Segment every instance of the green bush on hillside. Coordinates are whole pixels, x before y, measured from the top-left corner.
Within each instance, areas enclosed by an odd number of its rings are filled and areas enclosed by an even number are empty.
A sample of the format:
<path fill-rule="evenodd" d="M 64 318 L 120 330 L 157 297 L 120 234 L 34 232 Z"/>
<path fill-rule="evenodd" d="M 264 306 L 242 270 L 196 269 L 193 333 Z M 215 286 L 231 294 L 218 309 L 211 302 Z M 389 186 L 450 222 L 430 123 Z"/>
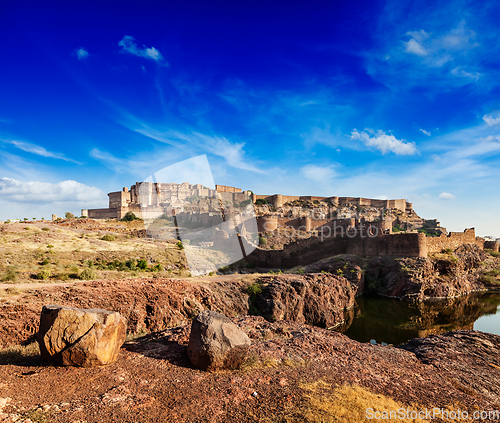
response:
<path fill-rule="evenodd" d="M 93 268 L 86 268 L 80 273 L 79 278 L 81 280 L 94 280 L 98 278 L 98 275 L 95 269 Z"/>
<path fill-rule="evenodd" d="M 2 281 L 7 282 L 13 282 L 17 281 L 18 277 L 18 275 L 17 270 L 15 266 L 9 266 L 4 274 L 2 278 Z"/>
<path fill-rule="evenodd" d="M 124 221 L 128 221 L 128 222 L 136 220 L 140 220 L 140 219 L 136 217 L 136 215 L 132 212 L 127 212 L 123 218 L 120 220 Z"/>
<path fill-rule="evenodd" d="M 40 280 L 45 280 L 50 278 L 51 277 L 51 273 L 49 270 L 45 269 L 41 271 L 35 277 Z"/>

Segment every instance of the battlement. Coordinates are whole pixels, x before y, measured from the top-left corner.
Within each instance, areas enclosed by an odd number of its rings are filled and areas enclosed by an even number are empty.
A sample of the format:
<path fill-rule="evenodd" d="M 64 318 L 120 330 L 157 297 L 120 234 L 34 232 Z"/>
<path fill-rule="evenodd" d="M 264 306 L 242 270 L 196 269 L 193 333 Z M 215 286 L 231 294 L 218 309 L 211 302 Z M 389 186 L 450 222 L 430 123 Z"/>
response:
<path fill-rule="evenodd" d="M 270 204 L 277 208 L 283 207 L 287 203 L 292 203 L 296 201 L 325 202 L 330 203 L 335 206 L 346 205 L 352 205 L 362 207 L 371 207 L 391 209 L 396 209 L 408 213 L 412 211 L 412 204 L 403 199 L 382 200 L 357 197 L 342 197 L 334 196 L 330 197 L 310 196 L 292 196 L 279 194 L 269 195 L 257 195 L 253 194 L 253 203 L 260 199 L 266 200 Z"/>

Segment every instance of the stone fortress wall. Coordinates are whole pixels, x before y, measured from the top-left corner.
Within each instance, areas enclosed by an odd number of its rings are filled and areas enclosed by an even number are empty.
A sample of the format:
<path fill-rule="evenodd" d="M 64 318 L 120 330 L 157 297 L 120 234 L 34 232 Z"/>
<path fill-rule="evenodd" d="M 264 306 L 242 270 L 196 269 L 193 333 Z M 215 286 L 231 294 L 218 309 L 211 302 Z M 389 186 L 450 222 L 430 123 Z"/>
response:
<path fill-rule="evenodd" d="M 285 267 L 304 263 L 313 258 L 317 260 L 337 254 L 351 254 L 371 256 L 396 256 L 425 257 L 430 253 L 436 253 L 448 248 L 454 250 L 464 244 L 475 244 L 483 248 L 499 251 L 499 243 L 495 241 L 486 241 L 482 238 L 476 237 L 474 228 L 460 232 L 442 233 L 437 237 L 430 237 L 422 233 L 391 233 L 395 219 L 382 217 L 380 220 L 366 221 L 362 218 L 313 218 L 309 216 L 278 216 L 270 214 L 257 217 L 258 232 L 272 232 L 278 229 L 289 228 L 299 231 L 310 232 L 312 236 L 284 246 L 283 250 L 265 250 L 259 248 L 247 257 L 248 261 L 263 267 Z M 230 186 L 216 185 L 215 191 L 200 184 L 193 185 L 188 183 L 176 184 L 138 182 L 129 189 L 125 187 L 122 191 L 109 193 L 109 208 L 82 210 L 82 214 L 95 219 L 121 219 L 128 212 L 132 211 L 138 217 L 144 218 L 160 216 L 172 208 L 182 206 L 189 198 L 194 196 L 211 199 L 215 208 L 220 206 L 220 202 L 232 204 L 252 199 L 254 203 L 259 199 L 265 199 L 271 205 L 277 208 L 296 201 L 322 201 L 336 206 L 347 205 L 359 207 L 371 207 L 413 214 L 412 204 L 403 199 L 387 200 L 347 197 L 286 196 L 281 194 L 269 195 L 258 195 Z M 190 219 L 214 226 L 221 222 L 221 216 L 216 213 L 201 212 L 192 214 Z M 439 221 L 426 221 L 431 226 L 439 227 Z"/>
<path fill-rule="evenodd" d="M 329 201 L 336 206 L 343 204 L 352 204 L 356 206 L 360 206 L 373 207 L 389 209 L 396 209 L 404 212 L 408 212 L 412 210 L 412 204 L 403 199 L 384 200 L 353 197 L 340 197 L 336 196 L 328 197 L 306 196 L 289 196 L 280 194 L 268 195 L 257 195 L 253 194 L 253 200 L 254 204 L 258 199 L 266 200 L 275 207 L 281 207 L 287 203 L 301 200 L 308 201 Z"/>

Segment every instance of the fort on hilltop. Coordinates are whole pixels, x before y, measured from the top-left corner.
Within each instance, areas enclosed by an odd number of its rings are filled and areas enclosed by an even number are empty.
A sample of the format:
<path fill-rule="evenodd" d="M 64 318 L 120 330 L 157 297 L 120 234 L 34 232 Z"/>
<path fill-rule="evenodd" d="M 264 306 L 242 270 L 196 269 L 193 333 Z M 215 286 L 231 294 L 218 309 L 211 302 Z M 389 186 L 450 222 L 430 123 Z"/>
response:
<path fill-rule="evenodd" d="M 500 243 L 476 237 L 474 227 L 463 232 L 447 232 L 436 219 L 428 220 L 418 216 L 409 202 L 404 199 L 374 199 L 354 197 L 332 197 L 273 195 L 259 195 L 230 186 L 216 185 L 215 190 L 199 184 L 138 182 L 129 189 L 125 187 L 122 191 L 108 193 L 109 208 L 82 210 L 82 215 L 95 219 L 122 219 L 128 212 L 132 212 L 138 217 L 146 220 L 175 214 L 184 217 L 183 221 L 201 222 L 209 227 L 219 225 L 229 214 L 237 214 L 242 207 L 254 202 L 258 232 L 264 237 L 272 237 L 277 233 L 291 231 L 299 235 L 278 247 L 262 245 L 247 257 L 248 261 L 263 267 L 285 267 L 304 263 L 313 258 L 318 259 L 338 254 L 353 254 L 371 256 L 399 256 L 422 257 L 450 248 L 454 250 L 464 244 L 475 244 L 481 247 L 498 251 Z M 237 219 L 240 233 L 245 233 L 245 220 Z"/>

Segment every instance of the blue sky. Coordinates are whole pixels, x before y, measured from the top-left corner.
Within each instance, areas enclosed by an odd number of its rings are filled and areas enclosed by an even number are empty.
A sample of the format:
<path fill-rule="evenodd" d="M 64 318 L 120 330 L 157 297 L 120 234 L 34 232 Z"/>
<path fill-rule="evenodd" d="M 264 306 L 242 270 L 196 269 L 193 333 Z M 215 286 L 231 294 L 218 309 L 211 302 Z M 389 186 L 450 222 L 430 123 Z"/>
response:
<path fill-rule="evenodd" d="M 5 1 L 0 3 L 0 164 L 0 219 L 43 217 L 81 209 L 107 206 L 107 192 L 120 190 L 171 164 L 203 154 L 208 156 L 215 183 L 235 186 L 265 194 L 329 195 L 408 199 L 423 218 L 437 218 L 447 229 L 458 231 L 475 226 L 478 234 L 500 236 L 499 208 L 500 103 L 499 2 L 434 1 L 430 2 L 390 1 L 312 1 L 117 2 Z"/>

